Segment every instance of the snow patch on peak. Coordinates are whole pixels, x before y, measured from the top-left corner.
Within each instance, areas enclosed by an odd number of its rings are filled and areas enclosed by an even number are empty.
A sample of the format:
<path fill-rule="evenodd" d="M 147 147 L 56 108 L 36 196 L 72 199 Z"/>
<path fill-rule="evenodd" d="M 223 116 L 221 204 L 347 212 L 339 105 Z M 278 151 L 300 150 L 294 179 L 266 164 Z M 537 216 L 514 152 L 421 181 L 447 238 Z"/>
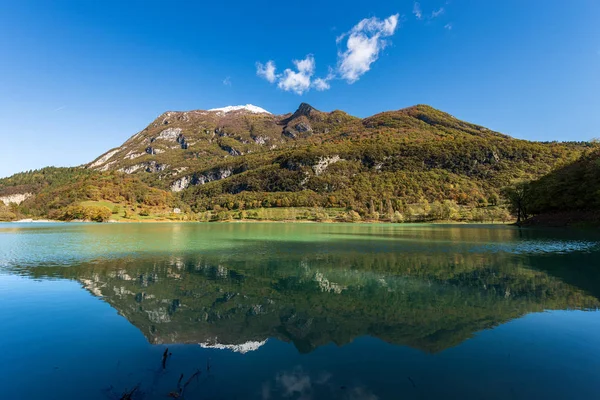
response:
<path fill-rule="evenodd" d="M 211 348 L 225 350 L 230 350 L 239 353 L 244 354 L 248 352 L 257 350 L 267 342 L 266 340 L 260 342 L 256 341 L 250 341 L 240 344 L 222 344 L 217 342 L 216 337 L 213 345 L 207 342 L 198 344 L 203 348 Z"/>
<path fill-rule="evenodd" d="M 227 113 L 229 112 L 242 110 L 247 111 L 253 113 L 264 113 L 271 114 L 271 113 L 264 109 L 260 107 L 252 105 L 253 104 L 245 104 L 247 105 L 229 106 L 228 106 L 220 108 L 216 108 L 207 110 L 207 111 L 214 112 Z"/>

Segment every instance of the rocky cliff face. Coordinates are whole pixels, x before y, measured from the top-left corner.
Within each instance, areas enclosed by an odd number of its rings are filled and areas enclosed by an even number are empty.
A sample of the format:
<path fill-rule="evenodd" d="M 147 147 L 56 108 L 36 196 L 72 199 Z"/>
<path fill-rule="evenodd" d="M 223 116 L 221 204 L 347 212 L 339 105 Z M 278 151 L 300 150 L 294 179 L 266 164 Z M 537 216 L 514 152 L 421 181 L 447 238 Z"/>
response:
<path fill-rule="evenodd" d="M 32 194 L 30 193 L 20 193 L 18 194 L 14 194 L 2 196 L 0 196 L 0 201 L 2 201 L 5 205 L 9 205 L 11 203 L 19 204 L 26 200 L 28 198 L 32 196 Z"/>

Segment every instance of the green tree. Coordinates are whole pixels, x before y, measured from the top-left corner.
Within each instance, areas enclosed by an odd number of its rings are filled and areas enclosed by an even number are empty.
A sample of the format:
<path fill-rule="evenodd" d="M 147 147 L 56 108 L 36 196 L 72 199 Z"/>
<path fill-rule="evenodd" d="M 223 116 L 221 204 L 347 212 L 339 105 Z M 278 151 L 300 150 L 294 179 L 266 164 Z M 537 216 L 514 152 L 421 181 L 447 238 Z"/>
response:
<path fill-rule="evenodd" d="M 510 210 L 517 219 L 516 223 L 519 224 L 529 217 L 528 209 L 530 201 L 529 184 L 525 182 L 520 182 L 511 186 L 505 187 L 502 191 L 503 196 L 505 197 L 509 205 Z"/>
<path fill-rule="evenodd" d="M 91 207 L 89 208 L 93 208 L 89 211 L 90 219 L 95 222 L 105 222 L 109 220 L 112 214 L 111 210 L 107 207 L 103 206 L 99 207 Z"/>
<path fill-rule="evenodd" d="M 344 219 L 347 222 L 357 222 L 361 220 L 361 218 L 360 214 L 353 210 L 350 210 L 345 214 Z"/>
<path fill-rule="evenodd" d="M 404 222 L 404 216 L 399 211 L 395 211 L 391 219 L 391 222 L 397 223 L 401 223 Z"/>

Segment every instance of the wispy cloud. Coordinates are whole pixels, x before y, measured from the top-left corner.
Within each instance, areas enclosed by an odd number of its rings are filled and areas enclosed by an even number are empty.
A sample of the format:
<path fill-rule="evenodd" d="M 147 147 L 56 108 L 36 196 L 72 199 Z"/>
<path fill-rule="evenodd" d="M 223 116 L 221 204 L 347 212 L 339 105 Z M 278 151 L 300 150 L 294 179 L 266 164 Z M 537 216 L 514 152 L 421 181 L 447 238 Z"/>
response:
<path fill-rule="evenodd" d="M 424 14 L 420 2 L 414 2 L 413 7 L 413 13 L 417 20 L 425 20 L 427 21 L 432 20 L 444 14 L 446 10 L 444 6 L 438 8 L 433 10 L 430 14 Z M 446 5 L 450 4 L 446 1 Z"/>
<path fill-rule="evenodd" d="M 62 110 L 68 107 L 66 106 L 61 106 L 57 108 L 52 111 L 53 112 L 57 112 Z"/>
<path fill-rule="evenodd" d="M 223 81 L 223 85 L 227 86 L 231 86 L 232 84 L 231 79 L 228 75 Z"/>
<path fill-rule="evenodd" d="M 313 82 L 312 84 L 314 88 L 318 91 L 324 91 L 330 89 L 330 85 L 328 81 L 326 79 L 320 78 L 316 78 Z"/>
<path fill-rule="evenodd" d="M 413 13 L 417 19 L 421 20 L 423 16 L 421 7 L 419 2 L 415 2 L 413 6 Z"/>
<path fill-rule="evenodd" d="M 383 20 L 374 17 L 362 20 L 348 32 L 338 37 L 336 40 L 338 44 L 347 38 L 346 44 L 347 50 L 338 53 L 338 63 L 337 70 L 340 77 L 350 83 L 354 83 L 365 73 L 370 70 L 371 64 L 378 59 L 380 51 L 386 47 L 387 42 L 383 39 L 393 35 L 398 25 L 398 19 L 399 15 L 395 14 Z"/>
<path fill-rule="evenodd" d="M 271 83 L 273 83 L 277 80 L 276 69 L 275 65 L 273 61 L 269 60 L 265 65 L 259 62 L 256 63 L 257 72 L 256 72 L 258 76 L 262 77 Z"/>
<path fill-rule="evenodd" d="M 431 15 L 431 19 L 437 18 L 439 16 L 443 14 L 444 14 L 445 10 L 444 7 L 440 7 L 438 10 L 434 10 Z"/>
<path fill-rule="evenodd" d="M 451 23 L 449 23 L 445 25 L 444 28 L 448 30 L 452 30 L 453 28 L 453 24 Z"/>

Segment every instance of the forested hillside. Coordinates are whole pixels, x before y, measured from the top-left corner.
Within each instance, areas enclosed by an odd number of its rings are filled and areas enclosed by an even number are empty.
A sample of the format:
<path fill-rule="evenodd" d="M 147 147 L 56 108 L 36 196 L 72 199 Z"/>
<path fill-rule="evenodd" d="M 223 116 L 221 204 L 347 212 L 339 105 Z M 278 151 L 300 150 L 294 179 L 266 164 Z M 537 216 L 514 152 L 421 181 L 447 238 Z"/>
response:
<path fill-rule="evenodd" d="M 48 168 L 17 174 L 11 177 L 0 180 L 0 195 L 6 195 L 18 193 L 30 195 L 17 206 L 13 203 L 10 207 L 2 205 L 11 210 L 12 216 L 6 210 L 3 215 L 0 209 L 0 218 L 7 220 L 15 219 L 20 216 L 69 220 L 76 219 L 102 221 L 108 220 L 113 213 L 114 208 L 101 205 L 103 201 L 117 204 L 136 209 L 141 207 L 154 208 L 165 210 L 172 206 L 173 200 L 172 194 L 149 186 L 142 182 L 139 178 L 116 172 L 99 172 L 83 168 Z"/>
<path fill-rule="evenodd" d="M 255 107 L 206 111 L 166 112 L 118 148 L 110 150 L 83 168 L 51 168 L 19 174 L 0 180 L 0 198 L 25 200 L 14 210 L 25 215 L 74 218 L 68 207 L 91 201 L 110 201 L 109 208 L 120 207 L 114 215 L 150 214 L 176 207 L 192 219 L 210 220 L 253 217 L 244 210 L 278 208 L 324 209 L 337 211 L 310 211 L 306 219 L 417 221 L 434 220 L 510 220 L 503 206 L 502 189 L 516 182 L 535 180 L 555 170 L 573 163 L 594 145 L 590 143 L 541 143 L 515 139 L 480 126 L 459 120 L 448 114 L 424 105 L 382 113 L 363 119 L 353 117 L 341 111 L 321 112 L 304 103 L 293 113 L 277 116 Z"/>

